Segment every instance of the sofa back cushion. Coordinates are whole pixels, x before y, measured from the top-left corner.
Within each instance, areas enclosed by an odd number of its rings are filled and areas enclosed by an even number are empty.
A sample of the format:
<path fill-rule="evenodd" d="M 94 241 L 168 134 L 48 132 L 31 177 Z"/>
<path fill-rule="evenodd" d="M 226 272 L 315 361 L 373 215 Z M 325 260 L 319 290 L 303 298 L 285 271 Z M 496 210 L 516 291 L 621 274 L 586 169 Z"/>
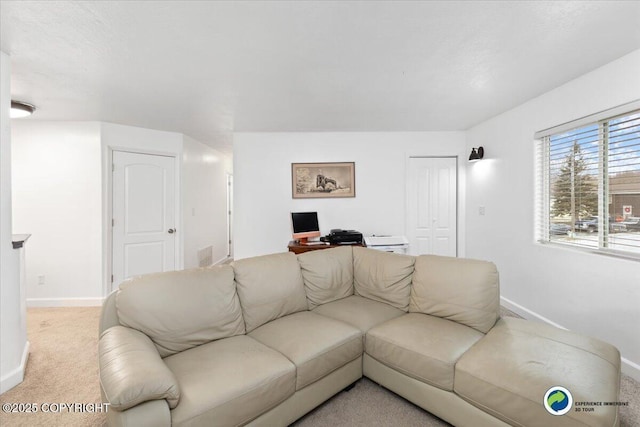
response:
<path fill-rule="evenodd" d="M 403 255 L 359 247 L 353 247 L 354 269 L 354 286 L 355 294 L 390 305 L 406 312 L 409 304 L 410 288 L 415 260 L 414 256 Z"/>
<path fill-rule="evenodd" d="M 409 312 L 419 312 L 451 320 L 466 325 L 484 333 L 491 329 L 499 317 L 499 279 L 496 267 L 493 263 L 484 261 L 458 258 L 427 255 L 420 255 L 416 260 L 409 308 Z"/>
<path fill-rule="evenodd" d="M 328 249 L 311 251 L 298 255 L 298 261 L 300 265 L 309 308 L 310 311 L 319 305 L 324 304 L 353 295 L 354 291 L 353 279 L 353 258 L 351 246 Z"/>
<path fill-rule="evenodd" d="M 288 252 L 238 260 L 232 263 L 233 268 L 247 333 L 268 322 L 283 316 L 308 309 L 301 271 L 295 254 Z"/>
<path fill-rule="evenodd" d="M 161 356 L 165 357 L 214 340 L 245 333 L 245 327 L 234 281 L 232 267 L 224 266 L 151 274 L 132 278 L 122 283 L 116 297 L 116 306 L 119 320 L 122 325 L 138 330 L 149 336 L 156 346 Z"/>

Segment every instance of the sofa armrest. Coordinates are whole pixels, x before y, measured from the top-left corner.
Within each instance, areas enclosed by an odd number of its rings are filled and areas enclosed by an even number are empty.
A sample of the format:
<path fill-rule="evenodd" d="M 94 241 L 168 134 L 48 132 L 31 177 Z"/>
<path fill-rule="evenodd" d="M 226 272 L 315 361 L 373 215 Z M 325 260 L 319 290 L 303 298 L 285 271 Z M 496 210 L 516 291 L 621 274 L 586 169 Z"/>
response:
<path fill-rule="evenodd" d="M 114 326 L 120 325 L 119 318 L 117 313 L 116 302 L 116 297 L 119 290 L 115 290 L 105 298 L 101 310 L 99 325 L 99 330 L 98 337 L 100 337 L 104 331 Z"/>
<path fill-rule="evenodd" d="M 99 355 L 100 380 L 105 396 L 114 410 L 122 411 L 146 401 L 165 399 L 170 408 L 176 408 L 180 395 L 178 384 L 174 375 L 162 360 L 155 346 L 149 337 L 136 330 L 121 326 L 115 326 L 104 331 L 100 338 L 98 351 Z"/>
<path fill-rule="evenodd" d="M 111 427 L 171 427 L 171 416 L 169 407 L 165 399 L 144 402 L 126 410 L 120 411 L 110 409 L 107 413 L 107 421 L 106 426 Z"/>

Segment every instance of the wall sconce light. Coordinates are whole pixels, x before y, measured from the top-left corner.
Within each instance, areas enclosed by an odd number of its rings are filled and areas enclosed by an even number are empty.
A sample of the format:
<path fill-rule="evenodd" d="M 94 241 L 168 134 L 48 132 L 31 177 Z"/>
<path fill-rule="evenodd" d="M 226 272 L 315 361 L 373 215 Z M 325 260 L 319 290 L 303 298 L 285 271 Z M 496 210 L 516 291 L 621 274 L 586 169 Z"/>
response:
<path fill-rule="evenodd" d="M 37 109 L 33 105 L 18 101 L 13 101 L 12 99 L 11 103 L 10 114 L 10 118 L 19 118 L 26 117 L 32 114 Z"/>
<path fill-rule="evenodd" d="M 482 146 L 481 146 L 476 149 L 477 148 L 472 148 L 472 150 L 468 160 L 470 161 L 468 162 L 474 162 L 483 159 L 484 155 L 484 150 Z"/>

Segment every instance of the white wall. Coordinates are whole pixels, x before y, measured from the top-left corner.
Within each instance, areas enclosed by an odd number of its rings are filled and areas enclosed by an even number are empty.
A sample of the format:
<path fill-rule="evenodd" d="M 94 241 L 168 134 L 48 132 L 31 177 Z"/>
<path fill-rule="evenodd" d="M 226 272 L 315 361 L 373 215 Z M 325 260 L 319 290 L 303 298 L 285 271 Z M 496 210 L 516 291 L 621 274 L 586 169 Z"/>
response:
<path fill-rule="evenodd" d="M 184 268 L 193 268 L 199 266 L 198 251 L 212 245 L 212 261 L 215 263 L 225 259 L 228 253 L 227 234 L 227 173 L 231 172 L 231 158 L 189 137 L 184 137 L 184 141 L 182 157 L 182 195 L 184 254 Z"/>
<path fill-rule="evenodd" d="M 110 186 L 112 149 L 171 155 L 176 158 L 176 200 L 180 200 L 176 207 L 176 216 L 178 220 L 179 246 L 176 268 L 183 268 L 183 256 L 188 267 L 197 266 L 197 250 L 212 244 L 214 262 L 227 257 L 226 201 L 226 172 L 231 171 L 231 159 L 182 134 L 100 122 L 46 122 L 30 119 L 13 121 L 13 194 L 14 232 L 33 234 L 28 243 L 27 302 L 29 306 L 99 305 L 110 288 L 111 267 L 107 255 L 111 253 L 110 234 L 111 190 Z M 39 276 L 44 276 L 44 284 L 39 286 Z"/>
<path fill-rule="evenodd" d="M 286 251 L 291 236 L 290 211 L 317 211 L 322 234 L 326 234 L 333 228 L 355 229 L 365 234 L 405 234 L 405 190 L 406 164 L 408 156 L 459 156 L 460 211 L 459 248 L 464 253 L 464 165 L 467 156 L 464 132 L 365 133 L 235 133 L 234 138 L 234 242 L 236 259 L 263 254 Z M 355 161 L 356 197 L 333 199 L 292 199 L 291 186 L 291 162 L 329 162 Z"/>
<path fill-rule="evenodd" d="M 11 131 L 9 113 L 11 95 L 10 90 L 10 57 L 4 53 L 0 51 L 0 394 L 20 383 L 23 378 L 28 350 L 25 323 L 24 297 L 21 293 L 20 286 L 19 251 L 12 248 L 12 222 Z"/>
<path fill-rule="evenodd" d="M 96 122 L 41 122 L 30 119 L 25 121 L 14 120 L 12 124 L 13 142 L 13 198 L 14 232 L 33 234 L 28 242 L 27 289 L 27 301 L 30 306 L 53 305 L 98 304 L 103 296 L 102 285 L 102 225 L 100 124 Z M 38 276 L 43 276 L 44 284 L 39 284 Z"/>
<path fill-rule="evenodd" d="M 563 327 L 600 338 L 617 346 L 622 352 L 625 371 L 640 380 L 640 262 L 632 261 L 534 243 L 534 145 L 533 136 L 535 132 L 607 109 L 640 98 L 640 50 L 630 54 L 469 130 L 467 136 L 468 149 L 482 145 L 489 159 L 473 164 L 467 171 L 467 256 L 495 261 L 501 274 L 501 293 L 512 308 L 529 318 L 545 318 Z M 480 216 L 477 209 L 486 206 L 486 216 Z"/>
<path fill-rule="evenodd" d="M 183 135 L 179 133 L 163 131 L 104 122 L 101 122 L 101 137 L 103 148 L 140 151 L 149 152 L 158 154 L 173 155 L 180 157 L 182 151 Z"/>

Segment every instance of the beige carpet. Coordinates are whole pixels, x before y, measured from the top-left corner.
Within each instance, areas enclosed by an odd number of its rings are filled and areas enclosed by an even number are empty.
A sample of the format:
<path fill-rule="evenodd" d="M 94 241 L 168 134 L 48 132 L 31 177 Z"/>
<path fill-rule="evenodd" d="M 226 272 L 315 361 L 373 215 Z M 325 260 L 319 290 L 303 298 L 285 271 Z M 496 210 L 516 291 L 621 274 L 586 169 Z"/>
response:
<path fill-rule="evenodd" d="M 13 389 L 0 396 L 0 403 L 35 403 L 38 408 L 43 404 L 76 403 L 88 404 L 100 402 L 97 360 L 97 339 L 99 308 L 90 307 L 86 308 L 33 308 L 28 310 L 27 325 L 31 350 L 24 382 Z M 446 423 L 371 381 L 363 377 L 352 390 L 340 393 L 295 423 L 298 427 L 333 426 L 449 426 Z M 76 412 L 48 413 L 39 412 L 35 414 L 8 414 L 0 411 L 0 426 L 102 426 L 105 422 L 105 414 Z M 620 408 L 621 427 L 640 426 L 640 384 L 623 375 L 620 400 L 630 402 L 629 406 Z M 514 315 L 504 309 L 502 315 Z"/>
<path fill-rule="evenodd" d="M 30 345 L 30 354 L 23 383 L 0 396 L 0 403 L 35 403 L 39 407 L 43 404 L 70 403 L 101 403 L 98 376 L 97 351 L 98 328 L 100 308 L 96 307 L 72 308 L 29 308 L 27 314 L 27 332 Z M 0 426 L 92 426 L 104 424 L 104 414 L 57 412 L 59 413 L 44 413 L 40 408 L 38 413 L 0 413 Z M 51 405 L 55 411 L 57 406 Z"/>

